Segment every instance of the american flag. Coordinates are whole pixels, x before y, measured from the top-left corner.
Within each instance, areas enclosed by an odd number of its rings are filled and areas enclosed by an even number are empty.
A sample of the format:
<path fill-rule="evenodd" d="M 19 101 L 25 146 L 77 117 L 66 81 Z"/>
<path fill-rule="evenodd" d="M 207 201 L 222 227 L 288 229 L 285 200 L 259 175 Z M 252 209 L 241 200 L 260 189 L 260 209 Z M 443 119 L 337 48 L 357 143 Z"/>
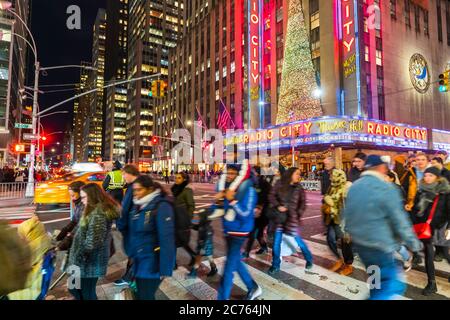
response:
<path fill-rule="evenodd" d="M 228 126 L 228 121 L 232 120 L 231 116 L 222 100 L 220 100 L 219 111 L 217 122 L 218 128 L 221 129 L 226 129 Z"/>

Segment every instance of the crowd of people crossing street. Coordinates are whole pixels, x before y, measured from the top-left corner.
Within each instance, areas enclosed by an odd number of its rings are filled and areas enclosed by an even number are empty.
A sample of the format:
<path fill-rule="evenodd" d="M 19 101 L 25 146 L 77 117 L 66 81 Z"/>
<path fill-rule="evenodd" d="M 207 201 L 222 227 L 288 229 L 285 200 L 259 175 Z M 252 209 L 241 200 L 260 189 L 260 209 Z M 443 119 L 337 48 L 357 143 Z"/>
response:
<path fill-rule="evenodd" d="M 171 278 L 179 267 L 187 268 L 187 278 L 196 279 L 204 262 L 208 265 L 207 277 L 221 276 L 217 294 L 217 300 L 230 300 L 236 274 L 240 277 L 246 292 L 245 299 L 256 300 L 266 290 L 250 270 L 246 261 L 253 253 L 257 256 L 270 255 L 272 260 L 265 271 L 271 278 L 283 273 L 283 257 L 301 253 L 305 261 L 304 271 L 312 270 L 316 265 L 314 250 L 303 237 L 302 219 L 307 209 L 308 194 L 302 186 L 302 171 L 295 167 L 278 169 L 275 177 L 264 177 L 262 167 L 250 165 L 248 159 L 240 163 L 227 164 L 217 182 L 213 201 L 208 206 L 196 207 L 196 191 L 187 172 L 174 173 L 174 183 L 166 188 L 168 172 L 161 183 L 150 175 L 141 173 L 133 164 L 122 165 L 117 160 L 102 185 L 75 181 L 68 186 L 72 210 L 70 221 L 56 236 L 56 246 L 51 248 L 45 233 L 34 234 L 26 230 L 43 231 L 44 225 L 33 216 L 33 227 L 26 225 L 19 227 L 20 239 L 11 240 L 15 245 L 31 248 L 31 253 L 26 250 L 14 250 L 0 243 L 0 255 L 21 264 L 21 270 L 29 269 L 28 282 L 21 279 L 25 273 L 11 275 L 10 282 L 16 283 L 5 288 L 0 281 L 0 295 L 5 299 L 17 299 L 24 296 L 30 299 L 44 299 L 48 285 L 40 284 L 36 270 L 42 269 L 50 252 L 65 252 L 68 258 L 65 265 L 79 269 L 79 286 L 68 290 L 75 300 L 97 300 L 96 288 L 99 280 L 106 275 L 110 260 L 118 244 L 113 242 L 113 232 L 120 232 L 127 263 L 114 285 L 123 287 L 130 291 L 136 300 L 155 300 L 157 292 L 165 279 Z M 407 288 L 401 276 L 424 259 L 427 284 L 422 288 L 421 295 L 427 296 L 438 293 L 435 263 L 444 261 L 450 264 L 450 176 L 448 154 L 441 152 L 431 157 L 423 153 L 406 156 L 389 157 L 358 152 L 353 157 L 352 168 L 347 172 L 339 168 L 333 156 L 326 158 L 321 176 L 322 196 L 321 221 L 326 231 L 325 238 L 329 253 L 334 260 L 328 271 L 349 278 L 356 270 L 356 258 L 364 264 L 367 277 L 378 272 L 378 283 L 371 286 L 369 300 L 390 300 L 402 295 Z M 215 258 L 214 230 L 211 224 L 219 220 L 224 233 L 219 237 L 225 245 L 224 265 L 219 268 Z M 177 258 L 183 250 L 191 261 L 185 267 Z M 193 232 L 198 233 L 194 242 L 190 237 Z"/>

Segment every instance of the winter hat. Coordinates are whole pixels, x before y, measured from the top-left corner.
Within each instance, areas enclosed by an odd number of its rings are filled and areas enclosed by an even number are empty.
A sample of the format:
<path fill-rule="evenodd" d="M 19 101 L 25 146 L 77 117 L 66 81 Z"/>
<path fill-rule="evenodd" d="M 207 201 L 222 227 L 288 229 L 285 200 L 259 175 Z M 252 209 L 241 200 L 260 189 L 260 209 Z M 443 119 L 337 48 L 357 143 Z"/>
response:
<path fill-rule="evenodd" d="M 366 161 L 367 157 L 367 155 L 365 153 L 359 152 L 355 154 L 354 158 L 356 158 L 360 159 L 364 161 Z"/>
<path fill-rule="evenodd" d="M 386 164 L 379 155 L 369 155 L 367 158 L 365 165 L 365 169 L 367 169 L 385 164 Z"/>
<path fill-rule="evenodd" d="M 429 173 L 434 175 L 438 177 L 441 177 L 442 175 L 440 170 L 436 167 L 430 167 L 425 170 L 424 174 Z"/>

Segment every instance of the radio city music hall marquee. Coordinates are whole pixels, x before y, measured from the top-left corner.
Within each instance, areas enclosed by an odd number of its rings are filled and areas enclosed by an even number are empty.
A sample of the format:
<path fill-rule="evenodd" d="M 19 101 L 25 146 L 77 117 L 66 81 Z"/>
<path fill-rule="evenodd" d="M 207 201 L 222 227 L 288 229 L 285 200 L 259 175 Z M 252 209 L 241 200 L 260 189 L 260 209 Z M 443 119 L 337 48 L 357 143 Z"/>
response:
<path fill-rule="evenodd" d="M 401 124 L 397 124 L 375 120 L 352 117 L 324 117 L 310 120 L 286 124 L 263 130 L 244 132 L 240 132 L 226 137 L 225 142 L 226 146 L 234 144 L 243 145 L 262 145 L 266 144 L 275 145 L 289 145 L 294 138 L 298 145 L 305 144 L 323 143 L 356 142 L 389 146 L 402 146 L 422 149 L 426 149 L 428 145 L 428 132 L 426 128 L 417 127 Z"/>

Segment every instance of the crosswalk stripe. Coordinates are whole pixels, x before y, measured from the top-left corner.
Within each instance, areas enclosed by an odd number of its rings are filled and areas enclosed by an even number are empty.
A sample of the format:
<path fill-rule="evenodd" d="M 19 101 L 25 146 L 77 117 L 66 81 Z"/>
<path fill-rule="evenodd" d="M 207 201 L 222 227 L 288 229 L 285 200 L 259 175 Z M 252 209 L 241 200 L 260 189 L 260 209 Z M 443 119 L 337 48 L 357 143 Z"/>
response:
<path fill-rule="evenodd" d="M 248 269 L 256 283 L 262 287 L 263 293 L 260 299 L 267 300 L 314 300 L 313 298 L 307 295 L 302 292 L 291 287 L 287 285 L 282 282 L 276 280 L 265 273 L 247 264 Z M 226 261 L 226 257 L 216 258 L 215 262 L 218 268 L 220 274 L 223 274 L 223 270 Z M 244 290 L 247 290 L 246 286 L 239 277 L 234 277 L 234 283 Z"/>
<path fill-rule="evenodd" d="M 328 260 L 335 261 L 336 259 L 327 246 L 321 244 L 313 241 L 304 240 L 308 246 L 310 250 L 314 256 L 319 256 Z M 427 277 L 425 273 L 416 270 L 412 270 L 406 274 L 405 283 L 411 286 L 418 288 L 424 288 L 427 283 Z M 445 296 L 450 298 L 450 285 L 447 280 L 436 276 L 437 283 L 439 286 L 439 293 Z M 353 263 L 353 267 L 364 272 L 366 271 L 365 267 L 359 259 L 355 259 Z"/>
<path fill-rule="evenodd" d="M 196 297 L 180 283 L 177 279 L 178 279 L 177 275 L 179 272 L 177 269 L 174 273 L 173 277 L 169 278 L 162 282 L 159 289 L 171 300 L 198 300 L 198 298 Z"/>
<path fill-rule="evenodd" d="M 336 273 L 330 271 L 318 265 L 314 265 L 313 270 L 304 271 L 305 264 L 304 260 L 299 259 L 294 263 L 282 261 L 282 271 L 323 289 L 334 293 L 346 299 L 353 300 L 362 300 L 367 299 L 369 290 L 368 292 L 367 283 L 348 277 L 342 276 Z M 272 263 L 257 256 L 251 258 L 270 266 Z"/>
<path fill-rule="evenodd" d="M 183 287 L 199 300 L 217 300 L 217 292 L 216 288 L 211 287 L 208 283 L 197 277 L 193 279 L 185 277 L 189 271 L 183 267 L 179 267 L 174 274 L 174 279 Z"/>

